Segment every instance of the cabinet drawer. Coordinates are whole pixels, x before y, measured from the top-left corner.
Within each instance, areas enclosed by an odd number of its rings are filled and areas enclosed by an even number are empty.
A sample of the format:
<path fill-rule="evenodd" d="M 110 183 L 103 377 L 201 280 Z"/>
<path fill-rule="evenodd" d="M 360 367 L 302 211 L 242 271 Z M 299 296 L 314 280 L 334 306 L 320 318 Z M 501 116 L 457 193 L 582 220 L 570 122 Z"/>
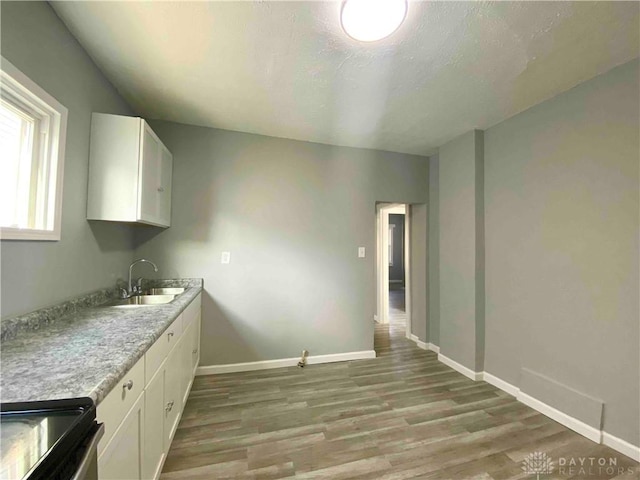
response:
<path fill-rule="evenodd" d="M 156 341 L 150 348 L 145 355 L 145 384 L 149 383 L 162 363 L 165 359 L 180 337 L 183 329 L 182 322 L 182 315 L 179 315 L 174 321 Z"/>
<path fill-rule="evenodd" d="M 182 313 L 184 328 L 192 322 L 197 316 L 201 309 L 201 294 L 198 294 L 196 298 L 192 301 Z"/>
<path fill-rule="evenodd" d="M 144 390 L 144 371 L 145 361 L 143 356 L 125 375 L 97 407 L 97 421 L 105 424 L 105 433 L 98 446 L 98 454 L 100 454 L 106 445 L 108 445 L 114 433 L 135 402 Z"/>

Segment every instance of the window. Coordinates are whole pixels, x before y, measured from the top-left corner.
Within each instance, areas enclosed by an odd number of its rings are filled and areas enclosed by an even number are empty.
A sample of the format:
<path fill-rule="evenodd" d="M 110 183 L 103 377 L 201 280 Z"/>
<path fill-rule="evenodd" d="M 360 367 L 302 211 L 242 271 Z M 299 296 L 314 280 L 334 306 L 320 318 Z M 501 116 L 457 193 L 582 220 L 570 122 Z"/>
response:
<path fill-rule="evenodd" d="M 67 109 L 23 74 L 5 59 L 1 57 L 0 72 L 0 238 L 12 240 L 60 240 L 62 194 L 62 182 L 66 133 Z"/>

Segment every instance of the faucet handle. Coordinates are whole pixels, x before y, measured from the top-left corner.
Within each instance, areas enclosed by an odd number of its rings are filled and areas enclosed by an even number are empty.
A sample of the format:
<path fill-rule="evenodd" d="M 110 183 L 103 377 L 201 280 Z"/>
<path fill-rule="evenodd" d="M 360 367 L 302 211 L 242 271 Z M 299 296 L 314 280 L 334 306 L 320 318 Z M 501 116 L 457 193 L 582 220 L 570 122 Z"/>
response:
<path fill-rule="evenodd" d="M 132 286 L 132 293 L 136 294 L 140 294 L 142 291 L 142 284 L 143 278 L 141 277 L 139 277 L 134 283 Z"/>
<path fill-rule="evenodd" d="M 120 298 L 124 299 L 129 297 L 130 296 L 129 293 L 126 288 L 120 288 L 119 292 L 120 296 Z"/>

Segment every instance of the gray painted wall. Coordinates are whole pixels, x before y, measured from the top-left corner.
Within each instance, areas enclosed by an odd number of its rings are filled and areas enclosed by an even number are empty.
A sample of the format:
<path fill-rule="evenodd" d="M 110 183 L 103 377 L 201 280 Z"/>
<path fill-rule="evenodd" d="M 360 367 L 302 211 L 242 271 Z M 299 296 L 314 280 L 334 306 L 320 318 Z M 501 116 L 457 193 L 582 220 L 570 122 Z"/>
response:
<path fill-rule="evenodd" d="M 394 225 L 393 232 L 393 265 L 389 267 L 389 280 L 401 281 L 404 282 L 405 269 L 404 266 L 404 230 L 405 216 L 401 214 L 389 214 L 389 224 Z"/>
<path fill-rule="evenodd" d="M 133 247 L 130 227 L 114 224 L 89 224 L 86 220 L 86 208 L 90 119 L 92 111 L 123 114 L 132 114 L 131 110 L 68 31 L 46 2 L 0 2 L 2 55 L 36 83 L 69 109 L 64 177 L 62 231 L 59 242 L 4 241 L 0 243 L 2 289 L 1 294 L 1 314 L 3 318 L 23 313 L 114 284 L 119 277 L 123 277 L 132 258 Z"/>
<path fill-rule="evenodd" d="M 439 276 L 440 264 L 439 203 L 439 158 L 437 154 L 429 158 L 428 217 L 428 293 L 427 297 L 428 305 L 428 341 L 438 346 L 440 345 L 440 281 Z"/>
<path fill-rule="evenodd" d="M 604 430 L 636 445 L 640 444 L 639 273 L 639 160 L 640 142 L 638 61 L 634 61 L 611 71 L 485 131 L 486 291 L 486 371 L 518 386 L 523 368 L 547 377 L 581 393 L 605 401 Z M 551 398 L 546 398 L 551 405 L 560 404 Z"/>
<path fill-rule="evenodd" d="M 427 297 L 426 292 L 429 292 L 427 259 L 428 257 L 428 208 L 426 204 L 410 205 L 410 246 L 411 250 L 410 261 L 410 271 L 411 279 L 410 283 L 411 293 L 411 333 L 418 336 L 421 341 L 427 341 L 428 320 Z"/>
<path fill-rule="evenodd" d="M 481 261 L 477 257 L 482 254 L 478 237 L 478 226 L 482 221 L 482 212 L 478 205 L 481 196 L 482 144 L 482 132 L 473 131 L 456 138 L 439 149 L 439 161 L 440 253 L 440 341 L 441 353 L 472 370 L 482 371 L 484 343 L 477 330 L 484 328 L 483 313 L 477 310 L 482 301 L 477 297 L 483 294 L 483 289 L 479 288 L 478 279 L 484 273 L 476 271 Z"/>
<path fill-rule="evenodd" d="M 373 348 L 373 317 L 375 309 L 375 202 L 427 203 L 427 158 L 369 150 L 337 147 L 164 122 L 151 122 L 152 126 L 174 155 L 172 228 L 160 232 L 143 229 L 138 231 L 136 255 L 146 257 L 158 263 L 161 276 L 204 277 L 202 340 L 202 365 L 222 364 L 294 357 L 304 348 L 314 355 L 369 350 Z M 231 264 L 220 265 L 221 251 L 231 251 Z M 367 258 L 357 258 L 357 246 L 366 246 Z"/>

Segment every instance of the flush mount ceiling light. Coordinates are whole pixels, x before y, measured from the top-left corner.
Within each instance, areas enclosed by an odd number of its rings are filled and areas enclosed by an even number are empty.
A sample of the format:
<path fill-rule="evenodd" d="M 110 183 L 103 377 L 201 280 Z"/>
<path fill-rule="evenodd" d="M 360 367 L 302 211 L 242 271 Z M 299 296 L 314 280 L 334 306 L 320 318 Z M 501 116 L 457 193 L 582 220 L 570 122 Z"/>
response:
<path fill-rule="evenodd" d="M 342 4 L 340 18 L 342 27 L 346 34 L 356 40 L 364 42 L 370 42 L 382 39 L 394 33 L 405 19 L 408 7 L 407 0 L 345 0 Z"/>

